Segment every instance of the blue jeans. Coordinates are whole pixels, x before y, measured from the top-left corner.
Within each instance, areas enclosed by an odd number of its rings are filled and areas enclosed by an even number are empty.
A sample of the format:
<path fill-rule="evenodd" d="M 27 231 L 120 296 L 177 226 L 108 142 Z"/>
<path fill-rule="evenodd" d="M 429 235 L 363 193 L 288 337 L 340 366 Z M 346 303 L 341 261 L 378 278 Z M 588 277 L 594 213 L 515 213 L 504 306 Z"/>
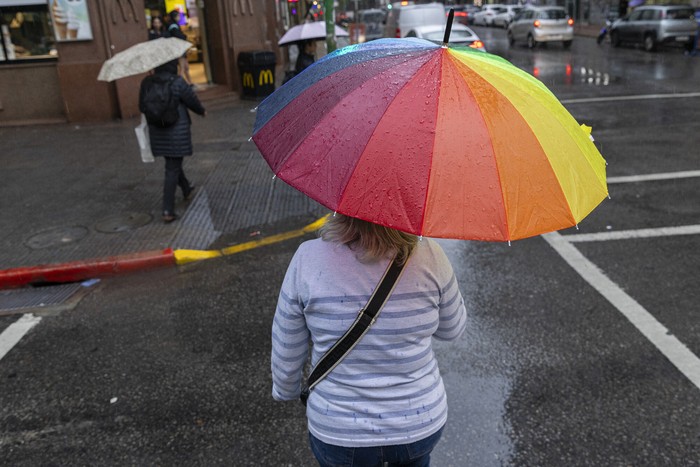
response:
<path fill-rule="evenodd" d="M 356 448 L 336 446 L 324 443 L 309 433 L 310 445 L 313 453 L 321 467 L 383 467 L 387 466 L 394 467 L 428 467 L 430 463 L 430 454 L 440 439 L 443 429 L 442 427 L 438 432 L 428 437 L 410 444 L 372 447 L 362 447 Z"/>

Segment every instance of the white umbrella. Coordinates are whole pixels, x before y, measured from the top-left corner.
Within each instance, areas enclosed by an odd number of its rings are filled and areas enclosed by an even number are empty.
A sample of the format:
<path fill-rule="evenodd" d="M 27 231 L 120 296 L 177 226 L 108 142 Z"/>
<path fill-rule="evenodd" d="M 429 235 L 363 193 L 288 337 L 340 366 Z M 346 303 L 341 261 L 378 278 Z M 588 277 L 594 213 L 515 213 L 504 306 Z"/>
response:
<path fill-rule="evenodd" d="M 170 38 L 160 38 L 140 43 L 118 53 L 104 63 L 98 76 L 99 81 L 112 81 L 121 78 L 140 74 L 180 57 L 192 46 L 191 42 L 172 37 Z"/>
<path fill-rule="evenodd" d="M 277 45 L 283 45 L 299 41 L 308 40 L 320 40 L 326 38 L 326 22 L 313 22 L 299 25 L 293 27 L 286 32 L 279 41 Z M 348 32 L 335 24 L 335 37 L 349 36 Z"/>

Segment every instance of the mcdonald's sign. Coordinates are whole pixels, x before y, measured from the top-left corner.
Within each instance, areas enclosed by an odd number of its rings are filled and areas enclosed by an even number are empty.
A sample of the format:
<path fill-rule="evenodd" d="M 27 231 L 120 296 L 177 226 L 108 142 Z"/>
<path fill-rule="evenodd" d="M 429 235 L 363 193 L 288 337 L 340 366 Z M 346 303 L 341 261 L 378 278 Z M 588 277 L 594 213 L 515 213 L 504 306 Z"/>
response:
<path fill-rule="evenodd" d="M 248 87 L 249 88 L 254 89 L 255 86 L 253 76 L 251 73 L 245 72 L 247 73 L 243 73 L 243 75 L 242 79 L 243 83 L 242 83 L 244 88 Z"/>
<path fill-rule="evenodd" d="M 264 70 L 260 70 L 259 80 L 259 86 L 263 86 L 265 84 L 270 84 L 274 83 L 274 79 L 272 71 L 268 69 Z"/>

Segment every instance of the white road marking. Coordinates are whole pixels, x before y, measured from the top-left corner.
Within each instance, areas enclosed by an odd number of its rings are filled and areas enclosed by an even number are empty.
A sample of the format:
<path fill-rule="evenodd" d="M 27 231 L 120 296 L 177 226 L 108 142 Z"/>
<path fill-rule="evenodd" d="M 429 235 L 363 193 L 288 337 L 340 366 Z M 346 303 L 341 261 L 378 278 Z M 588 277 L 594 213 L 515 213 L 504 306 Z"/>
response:
<path fill-rule="evenodd" d="M 626 183 L 631 183 L 647 181 L 653 181 L 675 179 L 696 177 L 700 177 L 700 170 L 693 171 L 686 171 L 667 173 L 650 174 L 644 175 L 611 177 L 607 178 L 607 184 Z"/>
<path fill-rule="evenodd" d="M 656 94 L 620 96 L 600 97 L 589 98 L 573 99 L 566 99 L 559 101 L 563 104 L 592 103 L 599 102 L 613 102 L 620 101 L 639 100 L 662 99 L 685 98 L 700 97 L 700 92 L 694 92 L 692 93 Z"/>
<path fill-rule="evenodd" d="M 587 234 L 580 234 L 566 235 L 565 238 L 568 242 L 582 242 L 597 241 L 620 240 L 639 238 L 646 238 L 682 235 L 691 235 L 700 234 L 700 225 L 689 225 L 685 226 L 653 228 L 630 230 L 625 230 L 610 232 L 602 232 Z"/>
<path fill-rule="evenodd" d="M 592 286 L 614 306 L 691 381 L 694 385 L 700 389 L 700 359 L 695 355 L 651 314 L 613 282 L 594 264 L 586 258 L 563 236 L 556 232 L 552 232 L 542 236 L 578 274 Z"/>
<path fill-rule="evenodd" d="M 25 314 L 17 321 L 6 328 L 0 335 L 0 360 L 18 343 L 25 334 L 41 321 L 42 318 L 31 314 Z"/>

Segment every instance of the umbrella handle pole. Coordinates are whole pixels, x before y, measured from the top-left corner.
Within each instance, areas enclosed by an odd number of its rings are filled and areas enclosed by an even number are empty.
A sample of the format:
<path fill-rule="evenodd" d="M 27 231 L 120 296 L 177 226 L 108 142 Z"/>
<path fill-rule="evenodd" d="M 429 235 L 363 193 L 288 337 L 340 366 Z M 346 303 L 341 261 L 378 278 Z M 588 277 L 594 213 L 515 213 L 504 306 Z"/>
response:
<path fill-rule="evenodd" d="M 455 9 L 451 8 L 448 16 L 444 37 L 443 42 L 443 46 L 447 46 L 451 32 L 454 16 L 454 10 Z"/>

